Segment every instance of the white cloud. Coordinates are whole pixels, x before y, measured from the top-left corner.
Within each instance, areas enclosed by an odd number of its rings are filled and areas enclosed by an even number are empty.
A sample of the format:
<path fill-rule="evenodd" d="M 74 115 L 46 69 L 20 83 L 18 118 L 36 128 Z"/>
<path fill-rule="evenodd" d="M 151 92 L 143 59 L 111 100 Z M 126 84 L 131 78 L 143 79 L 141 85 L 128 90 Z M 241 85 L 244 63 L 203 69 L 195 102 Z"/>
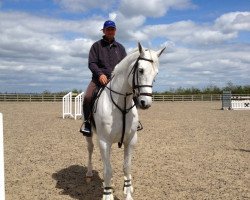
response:
<path fill-rule="evenodd" d="M 227 42 L 237 38 L 241 31 L 249 31 L 249 12 L 243 12 L 227 13 L 223 15 L 210 24 L 200 24 L 190 20 L 180 21 L 174 23 L 157 25 L 145 25 L 147 18 L 141 12 L 136 15 L 128 17 L 119 11 L 110 12 L 110 17 L 115 16 L 115 21 L 117 25 L 117 39 L 127 47 L 127 52 L 137 46 L 137 41 L 141 41 L 145 47 L 152 47 L 158 46 L 157 51 L 162 46 L 167 45 L 166 51 L 160 58 L 160 71 L 155 84 L 155 90 L 162 90 L 180 86 L 196 86 L 207 85 L 211 83 L 220 84 L 222 85 L 228 81 L 244 83 L 249 83 L 250 69 L 250 49 L 249 45 L 239 44 L 231 44 Z M 47 89 L 52 91 L 57 90 L 63 90 L 75 88 L 83 89 L 91 78 L 91 74 L 88 68 L 87 63 L 89 49 L 93 42 L 101 38 L 102 34 L 101 29 L 106 18 L 98 16 L 81 20 L 71 20 L 51 18 L 18 12 L 0 12 L 1 23 L 0 28 L 0 92 L 7 91 L 11 91 L 15 88 L 22 90 L 23 86 L 27 86 L 27 90 L 34 88 L 41 91 Z M 160 39 L 156 46 L 152 41 Z M 149 42 L 152 46 L 147 46 Z"/>
<path fill-rule="evenodd" d="M 92 9 L 99 9 L 106 10 L 116 1 L 112 0 L 76 0 L 54 0 L 54 2 L 58 3 L 62 8 L 71 12 L 85 12 Z"/>
<path fill-rule="evenodd" d="M 239 31 L 243 30 L 246 31 L 250 31 L 250 12 L 230 12 L 232 13 L 227 13 L 219 17 L 215 22 L 215 28 L 218 29 L 222 30 L 224 32 L 228 32 Z"/>
<path fill-rule="evenodd" d="M 58 37 L 58 34 L 68 32 L 72 32 L 77 33 L 80 35 L 96 39 L 100 34 L 100 30 L 102 27 L 104 19 L 99 17 L 96 17 L 83 20 L 76 21 L 70 20 L 56 19 L 45 17 L 37 16 L 21 12 L 0 12 L 1 24 L 1 29 L 7 33 L 8 30 L 8 35 L 18 37 L 29 37 L 33 34 L 40 34 L 42 37 L 42 34 L 47 34 L 51 37 Z"/>
<path fill-rule="evenodd" d="M 66 20 L 58 20 L 39 17 L 22 13 L 10 13 L 0 13 L 0 18 L 5 20 L 1 21 L 0 32 L 1 35 L 0 40 L 0 76 L 1 82 L 7 78 L 5 84 L 1 83 L 0 91 L 4 91 L 16 84 L 16 88 L 22 85 L 32 85 L 33 88 L 36 85 L 40 85 L 42 91 L 48 88 L 48 83 L 52 83 L 53 87 L 62 87 L 58 84 L 66 85 L 74 81 L 76 85 L 80 83 L 85 79 L 86 82 L 91 78 L 87 63 L 87 59 L 90 46 L 93 44 L 94 40 L 87 36 L 91 33 L 84 29 L 80 30 L 76 27 L 80 27 L 83 22 L 81 21 L 72 23 Z M 80 36 L 68 39 L 65 35 L 65 31 L 69 34 L 77 34 Z M 96 22 L 95 18 L 92 22 Z M 37 81 L 37 84 L 33 83 Z"/>
<path fill-rule="evenodd" d="M 174 23 L 168 24 L 152 25 L 148 25 L 143 27 L 138 30 L 131 30 L 130 35 L 139 40 L 149 40 L 149 39 L 162 37 L 180 43 L 184 44 L 199 45 L 210 45 L 219 44 L 232 39 L 237 38 L 239 31 L 250 31 L 250 12 L 236 12 L 234 13 L 229 13 L 222 16 L 215 20 L 214 24 L 197 24 L 190 20 L 184 21 L 179 21 Z"/>
<path fill-rule="evenodd" d="M 113 13 L 109 13 L 109 19 L 113 21 L 116 19 L 117 15 L 117 13 L 115 12 L 111 12 Z"/>
<path fill-rule="evenodd" d="M 121 12 L 117 11 L 118 12 L 114 12 L 111 14 L 116 16 L 115 20 L 114 20 L 117 26 L 117 38 L 118 38 L 123 41 L 137 41 L 138 37 L 134 35 L 134 30 L 136 30 L 142 27 L 146 20 L 146 17 L 140 15 L 128 17 L 124 16 Z"/>
<path fill-rule="evenodd" d="M 201 49 L 187 48 L 175 48 L 169 53 L 167 48 L 166 52 L 160 60 L 160 68 L 156 86 L 158 82 L 161 86 L 166 88 L 177 87 L 197 87 L 206 86 L 212 84 L 223 87 L 228 81 L 232 81 L 236 84 L 249 84 L 249 78 L 250 70 L 249 66 L 250 60 L 250 56 L 248 52 L 250 51 L 250 46 L 246 45 L 237 45 L 237 47 L 232 46 L 224 45 L 219 46 L 214 46 L 210 48 Z M 235 49 L 237 48 L 237 52 Z"/>
<path fill-rule="evenodd" d="M 124 15 L 129 16 L 140 15 L 154 17 L 160 17 L 165 15 L 169 9 L 173 8 L 174 9 L 182 9 L 193 8 L 194 6 L 191 2 L 190 0 L 167 0 L 169 1 L 163 0 L 152 0 L 148 1 L 142 0 L 121 0 L 121 3 L 120 10 Z"/>

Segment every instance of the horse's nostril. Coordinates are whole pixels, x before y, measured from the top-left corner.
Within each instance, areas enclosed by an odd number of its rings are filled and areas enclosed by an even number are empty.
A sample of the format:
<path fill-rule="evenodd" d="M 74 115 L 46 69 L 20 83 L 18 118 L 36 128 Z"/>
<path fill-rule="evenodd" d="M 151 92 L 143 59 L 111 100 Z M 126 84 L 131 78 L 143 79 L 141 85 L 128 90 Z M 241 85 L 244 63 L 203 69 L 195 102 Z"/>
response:
<path fill-rule="evenodd" d="M 141 100 L 141 104 L 144 108 L 146 104 L 144 100 Z"/>

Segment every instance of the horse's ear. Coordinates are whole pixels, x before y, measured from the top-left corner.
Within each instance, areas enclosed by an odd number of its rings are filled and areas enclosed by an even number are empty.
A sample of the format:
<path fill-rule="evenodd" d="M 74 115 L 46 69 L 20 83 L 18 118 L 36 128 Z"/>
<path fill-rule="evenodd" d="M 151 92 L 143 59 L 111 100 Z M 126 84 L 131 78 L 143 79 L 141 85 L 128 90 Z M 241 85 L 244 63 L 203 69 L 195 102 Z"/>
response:
<path fill-rule="evenodd" d="M 144 50 L 139 41 L 138 43 L 138 47 L 140 54 L 143 54 L 144 52 Z"/>
<path fill-rule="evenodd" d="M 157 56 L 160 57 L 160 56 L 166 48 L 165 46 L 164 48 L 158 51 L 157 52 Z"/>

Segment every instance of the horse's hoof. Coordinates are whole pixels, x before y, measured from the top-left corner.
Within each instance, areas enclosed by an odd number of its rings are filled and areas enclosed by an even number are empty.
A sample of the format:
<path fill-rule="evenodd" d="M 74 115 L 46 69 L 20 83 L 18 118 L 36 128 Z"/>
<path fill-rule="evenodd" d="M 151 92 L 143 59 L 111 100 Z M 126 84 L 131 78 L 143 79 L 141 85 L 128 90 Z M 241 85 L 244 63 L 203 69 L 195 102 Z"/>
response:
<path fill-rule="evenodd" d="M 90 183 L 92 181 L 92 177 L 86 177 L 86 183 Z"/>

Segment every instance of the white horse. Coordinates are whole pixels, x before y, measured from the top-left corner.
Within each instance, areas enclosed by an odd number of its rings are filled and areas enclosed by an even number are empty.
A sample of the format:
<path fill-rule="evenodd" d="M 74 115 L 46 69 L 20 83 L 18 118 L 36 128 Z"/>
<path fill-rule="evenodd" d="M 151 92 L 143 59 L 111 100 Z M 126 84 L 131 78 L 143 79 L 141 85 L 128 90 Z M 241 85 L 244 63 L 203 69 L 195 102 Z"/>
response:
<path fill-rule="evenodd" d="M 133 192 L 131 172 L 131 162 L 132 152 L 137 140 L 138 113 L 133 101 L 133 97 L 137 97 L 139 108 L 146 109 L 150 107 L 152 103 L 152 84 L 157 73 L 159 64 L 158 59 L 165 48 L 156 52 L 151 50 L 143 49 L 139 42 L 138 49 L 128 55 L 118 64 L 116 66 L 112 74 L 112 78 L 100 95 L 98 101 L 96 101 L 96 112 L 93 113 L 96 129 L 97 138 L 104 167 L 104 172 L 103 176 L 104 180 L 104 185 L 103 200 L 113 200 L 113 190 L 111 186 L 112 170 L 110 160 L 110 155 L 111 145 L 114 143 L 118 143 L 120 148 L 124 144 L 124 163 L 123 167 L 124 175 L 124 193 L 126 196 L 126 200 L 133 200 L 131 195 Z M 88 145 L 88 151 L 89 155 L 88 160 L 88 170 L 85 176 L 90 179 L 93 175 L 92 170 L 92 162 L 93 144 L 92 137 L 86 137 Z"/>

